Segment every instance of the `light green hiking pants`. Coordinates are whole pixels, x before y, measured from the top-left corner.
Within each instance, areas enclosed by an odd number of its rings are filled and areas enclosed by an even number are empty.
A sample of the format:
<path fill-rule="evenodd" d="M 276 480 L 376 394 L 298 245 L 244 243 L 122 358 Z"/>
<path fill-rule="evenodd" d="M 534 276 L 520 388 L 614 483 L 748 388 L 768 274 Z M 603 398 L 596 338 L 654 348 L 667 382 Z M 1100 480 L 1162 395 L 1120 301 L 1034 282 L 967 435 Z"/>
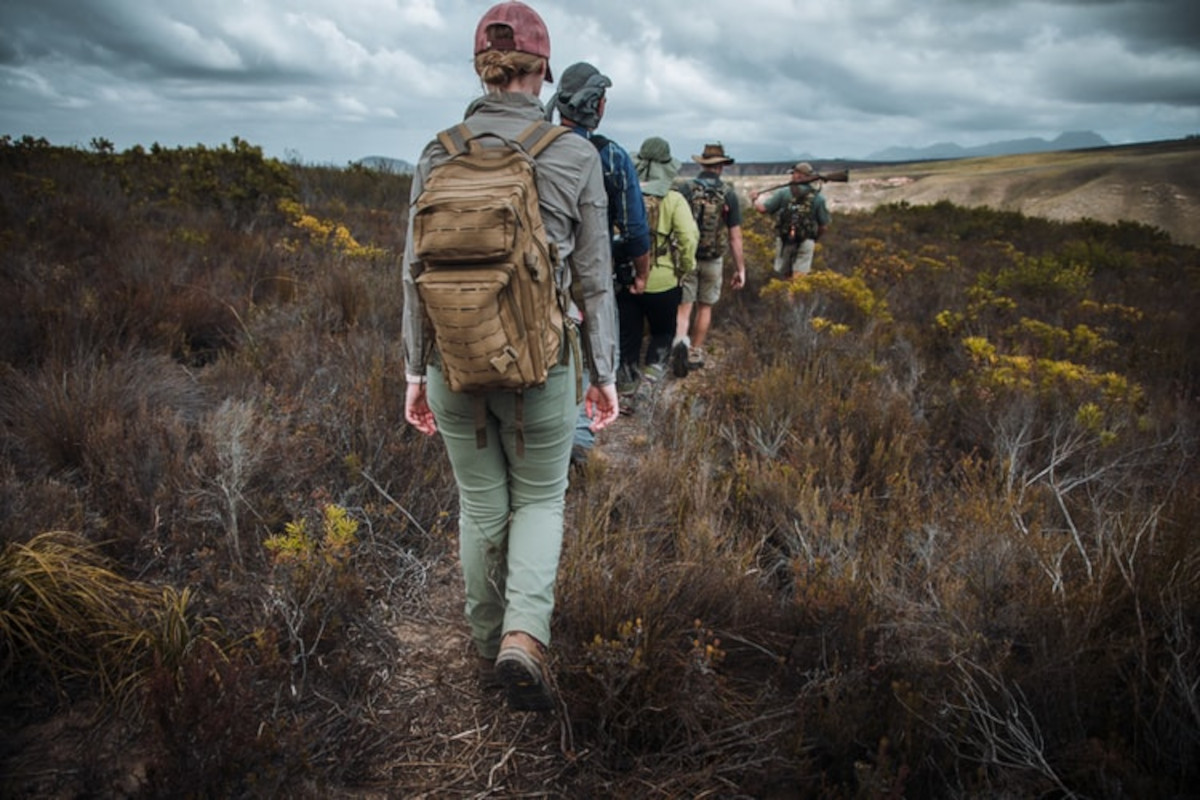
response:
<path fill-rule="evenodd" d="M 476 396 L 451 392 L 437 366 L 428 368 L 427 396 L 450 460 L 460 494 L 459 544 L 466 594 L 465 612 L 477 650 L 485 657 L 496 657 L 503 633 L 522 630 L 548 645 L 556 579 L 563 535 L 565 493 L 568 483 L 569 458 L 577 414 L 574 363 L 553 367 L 544 386 L 524 391 L 523 408 L 524 456 L 517 456 L 517 395 L 512 392 L 493 392 L 485 396 L 487 445 L 483 448 L 476 447 Z"/>

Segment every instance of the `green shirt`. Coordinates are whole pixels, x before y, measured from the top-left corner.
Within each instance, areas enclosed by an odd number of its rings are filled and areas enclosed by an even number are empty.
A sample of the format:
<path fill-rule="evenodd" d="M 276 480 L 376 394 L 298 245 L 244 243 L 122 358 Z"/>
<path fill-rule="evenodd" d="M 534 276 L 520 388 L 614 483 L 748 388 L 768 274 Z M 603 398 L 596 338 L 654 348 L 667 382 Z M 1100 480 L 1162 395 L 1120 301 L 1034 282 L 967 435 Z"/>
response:
<path fill-rule="evenodd" d="M 799 191 L 816 193 L 813 199 L 813 209 L 818 225 L 822 227 L 830 225 L 831 215 L 827 207 L 824 196 L 810 185 L 802 185 L 797 186 Z M 778 189 L 769 196 L 763 203 L 766 213 L 776 214 L 785 208 L 791 201 L 792 186 L 786 186 Z"/>
<path fill-rule="evenodd" d="M 656 230 L 652 232 L 652 253 L 658 254 L 652 261 L 644 292 L 650 294 L 668 291 L 678 285 L 679 281 L 671 256 L 670 239 L 674 236 L 680 260 L 682 275 L 694 271 L 696 264 L 696 250 L 699 240 L 699 229 L 686 199 L 678 192 L 673 189 L 667 191 L 660 203 Z"/>

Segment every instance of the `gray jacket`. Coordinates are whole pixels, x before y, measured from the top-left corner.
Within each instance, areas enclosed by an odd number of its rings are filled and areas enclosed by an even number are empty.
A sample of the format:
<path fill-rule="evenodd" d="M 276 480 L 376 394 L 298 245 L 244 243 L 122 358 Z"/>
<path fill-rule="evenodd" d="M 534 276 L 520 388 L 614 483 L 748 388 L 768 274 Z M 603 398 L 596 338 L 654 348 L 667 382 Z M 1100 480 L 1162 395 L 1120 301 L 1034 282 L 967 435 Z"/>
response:
<path fill-rule="evenodd" d="M 583 350 L 589 357 L 586 362 L 591 382 L 601 386 L 614 383 L 616 354 L 615 307 L 607 216 L 607 200 L 599 157 L 594 147 L 581 136 L 561 136 L 537 158 L 537 180 L 540 206 L 549 242 L 557 243 L 558 253 L 570 269 L 564 270 L 563 285 L 582 306 L 587 323 L 583 328 L 588 338 Z M 522 93 L 498 93 L 478 98 L 468 108 L 464 120 L 473 130 L 493 132 L 511 139 L 517 137 L 530 122 L 544 119 L 544 109 L 538 98 Z M 403 332 L 407 374 L 414 378 L 425 375 L 428 347 L 421 302 L 412 272 L 413 254 L 412 218 L 410 214 L 403 268 L 404 297 Z M 410 197 L 414 204 L 432 167 L 448 158 L 445 149 L 434 139 L 423 151 L 414 175 Z"/>

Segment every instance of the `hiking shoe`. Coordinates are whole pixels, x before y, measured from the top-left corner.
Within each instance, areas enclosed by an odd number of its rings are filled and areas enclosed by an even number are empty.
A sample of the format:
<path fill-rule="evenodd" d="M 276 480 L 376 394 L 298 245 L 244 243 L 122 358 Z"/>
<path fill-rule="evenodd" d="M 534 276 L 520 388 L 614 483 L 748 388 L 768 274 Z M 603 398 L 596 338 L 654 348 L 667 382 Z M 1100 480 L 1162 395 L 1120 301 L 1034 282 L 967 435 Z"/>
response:
<path fill-rule="evenodd" d="M 504 637 L 495 665 L 495 671 L 506 692 L 508 706 L 515 711 L 546 711 L 554 708 L 555 700 L 545 668 L 544 647 L 532 637 L 522 632 L 511 632 Z"/>
<path fill-rule="evenodd" d="M 643 384 L 649 383 L 652 386 L 658 382 L 665 373 L 665 365 L 661 363 L 653 363 L 646 365 L 643 371 Z"/>
<path fill-rule="evenodd" d="M 625 365 L 618 368 L 617 375 L 617 390 L 619 395 L 627 395 L 633 393 L 636 389 L 638 385 L 640 377 L 636 367 L 632 365 Z"/>
<path fill-rule="evenodd" d="M 703 349 L 698 347 L 690 347 L 688 353 L 688 369 L 702 369 L 705 365 L 705 355 Z"/>
<path fill-rule="evenodd" d="M 689 355 L 690 343 L 688 337 L 683 337 L 676 340 L 673 345 L 670 354 L 670 362 L 673 374 L 678 378 L 682 378 L 687 377 L 689 370 Z"/>
<path fill-rule="evenodd" d="M 653 409 L 660 389 L 660 383 L 665 371 L 664 364 L 651 364 L 646 366 L 643 372 L 641 381 L 632 396 L 622 400 L 622 412 L 632 414 L 647 408 Z"/>

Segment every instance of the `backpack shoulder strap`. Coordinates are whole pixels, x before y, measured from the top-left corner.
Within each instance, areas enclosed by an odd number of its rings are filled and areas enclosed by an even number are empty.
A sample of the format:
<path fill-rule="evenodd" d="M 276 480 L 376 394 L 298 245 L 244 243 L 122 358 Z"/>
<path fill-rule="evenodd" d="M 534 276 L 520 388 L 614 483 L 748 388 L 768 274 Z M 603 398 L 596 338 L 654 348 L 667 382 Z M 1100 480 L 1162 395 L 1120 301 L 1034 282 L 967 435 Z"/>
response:
<path fill-rule="evenodd" d="M 438 133 L 437 138 L 449 155 L 452 157 L 466 151 L 468 141 L 474 137 L 472 131 L 462 122 Z"/>
<path fill-rule="evenodd" d="M 533 122 L 515 138 L 515 142 L 533 158 L 537 157 L 542 151 L 558 138 L 569 131 L 567 127 L 553 124 L 545 120 L 539 120 Z"/>
<path fill-rule="evenodd" d="M 531 123 L 512 141 L 530 156 L 534 158 L 555 140 L 569 130 L 564 126 L 558 126 L 544 120 L 540 120 Z M 492 136 L 503 139 L 499 134 L 488 132 L 476 133 L 464 123 L 459 123 L 438 133 L 437 138 L 439 142 L 451 157 L 467 151 L 470 140 L 484 136 Z"/>

